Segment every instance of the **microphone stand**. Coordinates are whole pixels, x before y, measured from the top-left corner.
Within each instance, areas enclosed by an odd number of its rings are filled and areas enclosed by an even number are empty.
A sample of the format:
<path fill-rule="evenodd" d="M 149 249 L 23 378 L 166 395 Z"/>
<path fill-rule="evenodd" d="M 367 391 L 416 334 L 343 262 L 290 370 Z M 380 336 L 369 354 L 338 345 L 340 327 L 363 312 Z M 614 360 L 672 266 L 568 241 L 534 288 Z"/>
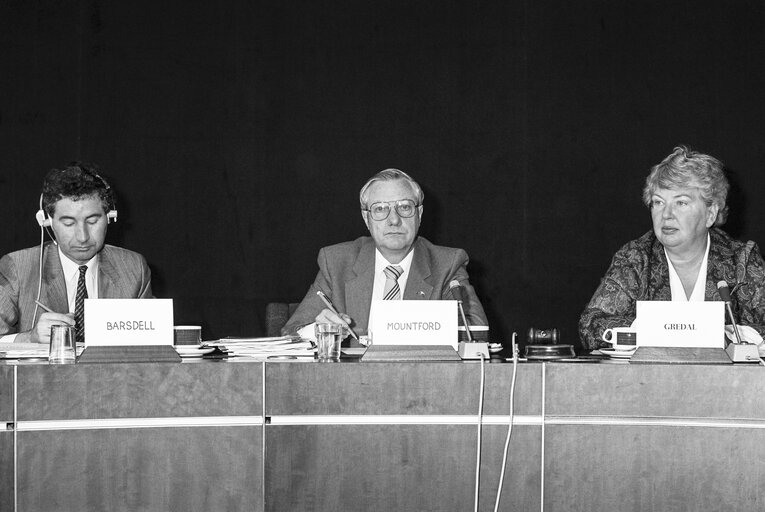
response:
<path fill-rule="evenodd" d="M 465 327 L 468 342 L 473 343 L 472 335 L 470 331 L 469 325 L 467 321 L 462 302 L 460 299 L 458 302 L 458 308 Z"/>
<path fill-rule="evenodd" d="M 732 324 L 736 339 L 736 344 L 742 344 L 742 342 L 738 328 L 737 324 L 735 321 L 731 306 L 730 301 L 725 301 L 725 305 L 730 319 L 731 319 Z"/>
<path fill-rule="evenodd" d="M 737 324 L 734 318 L 730 301 L 725 301 L 726 308 L 734 330 L 736 341 L 728 343 L 725 350 L 732 362 L 740 362 L 759 363 L 760 360 L 758 346 L 750 343 L 742 342 Z"/>
<path fill-rule="evenodd" d="M 742 342 L 737 324 L 734 317 L 731 305 L 732 300 L 728 284 L 724 281 L 720 281 L 717 285 L 720 296 L 724 301 L 727 312 L 732 324 L 736 339 L 736 342 L 731 342 L 727 344 L 725 350 L 732 362 L 741 362 L 760 363 L 759 351 L 757 346 L 750 343 Z"/>
<path fill-rule="evenodd" d="M 459 342 L 458 347 L 458 354 L 463 359 L 474 359 L 489 358 L 488 342 L 475 342 L 472 338 L 469 325 L 464 310 L 462 300 L 458 300 L 457 303 L 460 314 L 464 324 L 468 340 L 467 342 Z"/>

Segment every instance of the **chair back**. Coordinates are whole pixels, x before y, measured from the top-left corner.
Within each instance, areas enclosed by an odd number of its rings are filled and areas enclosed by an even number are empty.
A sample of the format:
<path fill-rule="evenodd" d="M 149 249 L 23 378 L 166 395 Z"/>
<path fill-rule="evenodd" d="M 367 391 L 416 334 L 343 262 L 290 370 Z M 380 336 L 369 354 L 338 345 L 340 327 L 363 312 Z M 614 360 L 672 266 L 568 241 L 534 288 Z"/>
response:
<path fill-rule="evenodd" d="M 265 318 L 266 336 L 270 337 L 281 336 L 281 330 L 298 307 L 299 303 L 272 302 L 267 304 Z"/>

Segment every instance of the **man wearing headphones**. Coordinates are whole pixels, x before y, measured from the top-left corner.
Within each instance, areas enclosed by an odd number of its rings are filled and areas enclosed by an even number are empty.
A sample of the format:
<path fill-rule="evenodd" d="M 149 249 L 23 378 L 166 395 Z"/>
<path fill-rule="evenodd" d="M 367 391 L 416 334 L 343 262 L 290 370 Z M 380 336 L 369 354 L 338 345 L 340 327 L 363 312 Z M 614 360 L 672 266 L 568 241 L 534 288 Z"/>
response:
<path fill-rule="evenodd" d="M 94 166 L 76 162 L 64 168 L 51 170 L 45 178 L 37 219 L 41 229 L 41 245 L 7 254 L 0 261 L 0 340 L 33 343 L 49 343 L 51 325 L 60 324 L 75 326 L 75 338 L 81 339 L 84 298 L 152 298 L 150 269 L 142 255 L 104 243 L 108 222 L 117 218 L 113 191 Z M 42 243 L 42 230 L 52 230 L 53 242 Z"/>

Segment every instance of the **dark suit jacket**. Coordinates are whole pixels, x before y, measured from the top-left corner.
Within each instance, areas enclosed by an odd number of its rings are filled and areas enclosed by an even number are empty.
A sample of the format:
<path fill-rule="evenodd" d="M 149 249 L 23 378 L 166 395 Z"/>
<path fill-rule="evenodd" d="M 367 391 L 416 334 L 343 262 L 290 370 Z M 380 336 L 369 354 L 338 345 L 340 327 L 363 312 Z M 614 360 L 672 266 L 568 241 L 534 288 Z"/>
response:
<path fill-rule="evenodd" d="M 40 246 L 9 253 L 0 259 L 0 335 L 29 331 L 32 327 L 38 283 Z M 99 273 L 98 278 L 99 298 L 152 298 L 150 270 L 143 256 L 134 252 L 106 244 L 99 254 Z M 54 311 L 62 313 L 69 312 L 64 276 L 56 245 L 49 242 L 43 248 L 43 277 L 40 301 Z"/>
<path fill-rule="evenodd" d="M 636 317 L 636 304 L 638 300 L 671 301 L 668 266 L 663 246 L 651 230 L 638 239 L 623 246 L 614 256 L 611 265 L 581 316 L 579 324 L 579 333 L 583 345 L 587 350 L 609 345 L 600 338 L 607 328 L 630 325 Z M 710 242 L 705 289 L 705 301 L 721 301 L 716 284 L 721 280 L 726 280 L 732 291 L 732 308 L 738 324 L 750 326 L 761 334 L 765 336 L 765 263 L 756 244 L 751 241 L 745 243 L 735 240 L 717 227 L 709 230 Z"/>
<path fill-rule="evenodd" d="M 325 292 L 338 311 L 348 314 L 354 321 L 354 329 L 359 335 L 367 333 L 374 279 L 375 259 L 375 245 L 372 237 L 362 237 L 353 241 L 322 248 L 318 256 L 319 271 L 314 282 L 298 308 L 282 330 L 283 334 L 294 334 L 300 327 L 314 322 L 315 318 L 326 306 L 316 294 L 317 289 Z M 467 253 L 461 249 L 438 246 L 419 236 L 415 242 L 412 263 L 403 296 L 404 300 L 454 300 L 448 283 L 453 280 L 458 280 L 464 288 L 466 314 L 471 325 L 488 325 L 483 308 L 468 280 L 466 267 L 469 261 Z"/>

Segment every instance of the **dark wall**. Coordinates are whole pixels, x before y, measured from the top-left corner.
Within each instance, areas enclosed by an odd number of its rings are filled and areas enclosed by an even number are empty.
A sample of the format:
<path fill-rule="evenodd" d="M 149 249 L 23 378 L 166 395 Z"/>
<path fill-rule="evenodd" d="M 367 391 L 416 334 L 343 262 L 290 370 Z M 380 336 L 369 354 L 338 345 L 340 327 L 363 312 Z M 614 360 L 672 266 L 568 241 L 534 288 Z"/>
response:
<path fill-rule="evenodd" d="M 676 145 L 684 142 L 725 161 L 734 183 L 730 231 L 737 237 L 762 241 L 765 207 L 758 198 L 765 181 L 759 166 L 763 159 L 765 8 L 761 2 L 466 1 L 462 2 L 147 2 L 37 2 L 6 0 L 0 8 L 0 156 L 0 217 L 5 218 L 0 253 L 40 242 L 34 218 L 43 173 L 76 158 L 98 162 L 118 192 L 120 221 L 111 227 L 108 240 L 143 253 L 152 265 L 155 295 L 174 298 L 176 323 L 203 323 L 205 338 L 262 333 L 264 305 L 271 300 L 299 301 L 314 277 L 318 248 L 365 234 L 356 194 L 367 177 L 388 166 L 406 170 L 421 182 L 427 195 L 421 234 L 438 244 L 464 247 L 472 257 L 469 270 L 499 338 L 534 327 L 559 327 L 565 341 L 575 342 L 578 317 L 618 246 L 650 229 L 650 217 L 639 201 L 644 177 Z"/>

